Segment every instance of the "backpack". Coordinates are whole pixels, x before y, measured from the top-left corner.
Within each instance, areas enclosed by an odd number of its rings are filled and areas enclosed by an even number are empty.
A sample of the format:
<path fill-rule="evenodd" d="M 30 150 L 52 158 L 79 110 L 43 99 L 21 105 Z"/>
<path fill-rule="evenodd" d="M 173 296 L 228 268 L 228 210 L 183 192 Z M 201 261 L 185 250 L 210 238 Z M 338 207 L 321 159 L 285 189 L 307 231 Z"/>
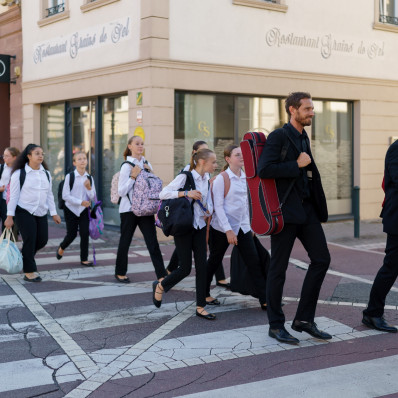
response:
<path fill-rule="evenodd" d="M 0 167 L 0 179 L 1 179 L 5 166 L 5 164 L 1 164 Z"/>
<path fill-rule="evenodd" d="M 58 188 L 57 196 L 58 198 L 58 208 L 60 209 L 64 209 L 65 207 L 65 201 L 62 197 L 63 187 L 64 187 L 65 179 L 59 183 Z M 70 178 L 69 179 L 69 186 L 71 192 L 74 184 L 75 178 L 75 176 L 74 171 L 73 171 L 69 173 Z M 89 179 L 91 186 L 92 184 L 92 176 L 90 175 L 88 175 L 88 179 Z"/>
<path fill-rule="evenodd" d="M 110 197 L 111 203 L 119 205 L 121 201 L 121 197 L 118 193 L 118 186 L 120 174 L 120 170 L 118 172 L 114 174 L 112 178 L 111 183 Z M 120 168 L 126 163 L 132 165 L 130 166 L 135 167 L 135 163 L 134 165 L 133 163 L 128 161 L 124 161 L 121 165 Z M 128 196 L 130 203 L 131 201 L 128 195 L 127 194 L 127 198 Z M 146 161 L 143 163 L 147 163 Z"/>
<path fill-rule="evenodd" d="M 159 194 L 162 189 L 162 180 L 151 172 L 144 168 L 137 176 L 135 181 L 131 198 L 131 211 L 137 216 L 150 216 L 156 214 L 159 206 Z"/>
<path fill-rule="evenodd" d="M 20 182 L 20 189 L 21 191 L 26 178 L 26 171 L 24 167 L 21 169 L 20 170 L 20 174 L 19 178 Z M 11 178 L 10 181 L 7 186 L 6 200 L 6 204 L 8 204 L 10 200 L 10 190 Z M 49 183 L 50 183 L 50 175 L 48 171 L 49 170 L 45 170 L 45 173 Z"/>
<path fill-rule="evenodd" d="M 160 203 L 156 218 L 155 224 L 162 229 L 165 236 L 177 236 L 184 235 L 191 232 L 193 227 L 193 205 L 194 201 L 190 202 L 188 198 L 184 197 L 179 197 L 181 198 L 162 200 Z M 192 175 L 190 171 L 185 171 L 179 174 L 186 174 L 187 178 L 184 187 L 179 191 L 193 190 L 197 189 Z"/>
<path fill-rule="evenodd" d="M 102 205 L 102 201 L 97 201 L 97 200 L 96 196 L 94 201 L 95 203 L 93 207 L 89 209 L 89 236 L 94 240 L 98 239 L 102 234 L 103 236 L 104 225 L 103 214 L 101 206 Z"/>

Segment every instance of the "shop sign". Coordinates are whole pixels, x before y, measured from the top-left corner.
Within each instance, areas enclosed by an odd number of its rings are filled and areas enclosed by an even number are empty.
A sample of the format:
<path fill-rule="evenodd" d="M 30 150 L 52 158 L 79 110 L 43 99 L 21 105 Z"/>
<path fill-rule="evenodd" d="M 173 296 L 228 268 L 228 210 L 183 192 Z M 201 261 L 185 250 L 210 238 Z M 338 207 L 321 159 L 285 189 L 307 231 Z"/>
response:
<path fill-rule="evenodd" d="M 0 83 L 10 83 L 10 60 L 11 56 L 9 55 L 0 54 Z"/>
<path fill-rule="evenodd" d="M 145 134 L 144 129 L 140 126 L 139 126 L 135 128 L 134 132 L 134 136 L 140 136 L 145 142 Z"/>
<path fill-rule="evenodd" d="M 142 110 L 137 110 L 136 115 L 136 117 L 137 123 L 141 124 L 142 122 L 142 118 L 143 114 Z"/>
<path fill-rule="evenodd" d="M 319 35 L 304 35 L 293 32 L 282 32 L 279 28 L 275 27 L 266 32 L 266 44 L 271 47 L 289 47 L 304 48 L 318 50 L 322 58 L 328 59 L 335 54 L 346 54 L 356 56 L 366 57 L 369 59 L 374 59 L 384 56 L 384 42 L 371 42 L 365 43 L 363 40 L 359 42 L 348 38 L 343 39 L 335 37 L 331 34 Z"/>
<path fill-rule="evenodd" d="M 116 45 L 120 42 L 130 38 L 131 34 L 130 17 L 126 17 L 104 24 L 95 26 L 66 35 L 57 37 L 35 45 L 33 49 L 33 59 L 35 64 L 39 64 L 43 62 L 47 59 L 61 56 L 76 59 L 81 52 L 101 47 L 105 45 Z"/>
<path fill-rule="evenodd" d="M 143 95 L 143 93 L 141 92 L 137 92 L 136 95 L 136 105 L 142 105 Z"/>

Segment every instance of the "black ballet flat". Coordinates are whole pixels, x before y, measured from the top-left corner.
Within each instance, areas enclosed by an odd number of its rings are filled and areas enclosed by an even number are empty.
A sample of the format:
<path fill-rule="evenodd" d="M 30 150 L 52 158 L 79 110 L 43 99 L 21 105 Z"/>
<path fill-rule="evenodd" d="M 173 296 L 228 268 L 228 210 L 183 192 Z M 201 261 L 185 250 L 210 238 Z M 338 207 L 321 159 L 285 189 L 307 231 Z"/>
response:
<path fill-rule="evenodd" d="M 43 279 L 39 276 L 36 277 L 31 279 L 29 278 L 25 275 L 23 279 L 26 281 L 31 282 L 41 282 L 42 280 Z"/>
<path fill-rule="evenodd" d="M 119 278 L 116 274 L 115 277 L 118 282 L 127 284 L 130 283 L 130 279 L 128 277 L 124 278 Z"/>
<path fill-rule="evenodd" d="M 206 305 L 210 305 L 219 306 L 221 304 L 219 300 L 217 299 L 215 299 L 211 301 L 206 301 Z"/>
<path fill-rule="evenodd" d="M 267 311 L 267 305 L 265 302 L 264 304 L 260 304 L 260 306 L 263 311 Z"/>
<path fill-rule="evenodd" d="M 58 247 L 56 252 L 56 256 L 57 260 L 58 260 L 62 259 L 63 255 L 60 255 L 59 252 L 59 248 L 61 247 Z"/>
<path fill-rule="evenodd" d="M 82 265 L 90 267 L 94 265 L 94 263 L 93 262 L 89 262 L 85 263 L 86 262 L 81 262 L 81 266 Z"/>
<path fill-rule="evenodd" d="M 217 281 L 216 284 L 216 286 L 222 287 L 226 289 L 230 289 L 230 283 L 222 283 Z"/>
<path fill-rule="evenodd" d="M 162 307 L 161 306 L 162 301 L 160 300 L 156 300 L 155 295 L 157 287 L 159 283 L 158 281 L 154 281 L 152 284 L 153 294 L 153 304 L 158 308 Z M 163 291 L 160 292 L 163 293 Z"/>
<path fill-rule="evenodd" d="M 207 320 L 215 320 L 216 318 L 215 314 L 209 313 L 205 315 L 201 313 L 196 310 L 196 316 L 203 318 Z M 204 312 L 204 309 L 201 311 Z"/>

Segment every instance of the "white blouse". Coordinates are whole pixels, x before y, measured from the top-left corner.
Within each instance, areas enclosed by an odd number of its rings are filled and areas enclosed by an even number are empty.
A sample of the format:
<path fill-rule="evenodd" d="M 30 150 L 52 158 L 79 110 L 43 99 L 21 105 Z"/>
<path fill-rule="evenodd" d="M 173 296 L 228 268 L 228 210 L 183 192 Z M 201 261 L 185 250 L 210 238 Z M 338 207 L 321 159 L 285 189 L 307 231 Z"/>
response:
<path fill-rule="evenodd" d="M 0 187 L 5 186 L 5 190 L 3 192 L 3 198 L 5 201 L 6 197 L 7 191 L 7 186 L 10 181 L 11 173 L 12 168 L 4 164 L 4 167 L 2 175 L 0 181 Z"/>
<path fill-rule="evenodd" d="M 240 228 L 245 234 L 251 230 L 250 224 L 249 209 L 247 190 L 246 177 L 245 173 L 242 170 L 240 178 L 236 175 L 228 168 L 226 171 L 230 179 L 230 188 L 226 197 L 224 199 L 224 179 L 222 175 L 218 175 L 214 181 L 212 186 L 214 201 L 214 212 L 212 217 L 211 226 L 215 229 L 226 234 L 226 231 L 232 230 L 237 236 Z"/>
<path fill-rule="evenodd" d="M 118 184 L 118 193 L 121 198 L 119 209 L 119 213 L 131 212 L 131 197 L 135 179 L 131 178 L 130 177 L 132 166 L 126 163 L 121 167 Z M 144 166 L 145 158 L 142 156 L 140 160 L 139 160 L 128 155 L 126 160 L 138 166 L 143 170 Z M 152 171 L 152 165 L 148 162 L 148 165 Z"/>
<path fill-rule="evenodd" d="M 209 214 L 205 215 L 198 202 L 196 200 L 193 206 L 194 212 L 193 227 L 196 229 L 201 229 L 206 226 L 205 217 L 212 214 L 213 208 L 211 201 L 208 197 L 209 191 L 209 174 L 205 173 L 203 177 L 198 173 L 194 169 L 191 172 L 195 182 L 196 190 L 200 191 L 202 195 L 202 202 L 205 207 L 209 210 Z M 173 199 L 178 198 L 179 190 L 183 188 L 185 184 L 187 177 L 185 174 L 178 174 L 174 180 L 170 182 L 170 184 L 163 188 L 159 195 L 160 200 Z M 193 199 L 188 199 L 191 201 Z"/>
<path fill-rule="evenodd" d="M 74 172 L 75 178 L 72 190 L 70 190 L 70 172 L 66 175 L 62 193 L 62 197 L 65 202 L 66 207 L 77 216 L 79 217 L 81 213 L 85 210 L 85 207 L 81 206 L 82 201 L 93 201 L 96 194 L 94 182 L 93 177 L 91 180 L 92 186 L 91 190 L 86 189 L 84 184 L 89 174 L 86 171 L 82 176 L 75 168 Z"/>
<path fill-rule="evenodd" d="M 41 164 L 39 170 L 34 170 L 27 164 L 25 165 L 26 177 L 21 191 L 20 186 L 20 170 L 16 170 L 11 176 L 10 193 L 10 200 L 7 206 L 7 216 L 15 216 L 15 210 L 17 205 L 26 210 L 32 215 L 41 217 L 47 215 L 49 210 L 51 216 L 57 215 L 52 188 L 52 179 L 50 173 L 45 171 L 44 167 Z M 47 177 L 46 172 L 49 176 L 49 180 Z"/>

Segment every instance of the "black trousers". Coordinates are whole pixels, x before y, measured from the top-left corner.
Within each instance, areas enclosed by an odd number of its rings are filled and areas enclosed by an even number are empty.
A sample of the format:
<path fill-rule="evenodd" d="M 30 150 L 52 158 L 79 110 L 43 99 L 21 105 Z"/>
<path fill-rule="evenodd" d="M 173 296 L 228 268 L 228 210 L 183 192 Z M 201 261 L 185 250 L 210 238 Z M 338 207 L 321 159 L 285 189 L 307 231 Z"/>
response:
<path fill-rule="evenodd" d="M 179 265 L 178 255 L 177 253 L 177 249 L 175 249 L 172 254 L 171 258 L 167 267 L 167 270 L 170 272 L 174 271 Z M 221 280 L 225 280 L 225 275 L 223 266 L 222 262 L 222 260 L 217 268 L 216 267 L 215 273 L 215 277 L 217 282 Z M 211 238 L 209 236 L 209 242 Z M 209 244 L 210 246 L 210 241 Z"/>
<path fill-rule="evenodd" d="M 194 256 L 196 275 L 196 296 L 197 306 L 202 307 L 206 305 L 206 232 L 206 227 L 199 229 L 193 229 L 191 234 L 186 234 L 182 236 L 177 236 L 174 238 L 176 246 L 177 253 L 179 260 L 179 266 L 172 273 L 165 277 L 161 283 L 166 293 L 168 291 L 191 273 L 192 267 L 192 251 Z"/>
<path fill-rule="evenodd" d="M 78 230 L 80 237 L 80 253 L 81 261 L 88 261 L 89 243 L 89 222 L 88 211 L 87 207 L 79 216 L 77 216 L 65 206 L 64 209 L 64 215 L 66 226 L 67 233 L 64 239 L 60 245 L 61 249 L 64 250 L 71 244 L 76 237 Z"/>
<path fill-rule="evenodd" d="M 365 315 L 373 317 L 379 317 L 383 316 L 386 297 L 397 278 L 398 274 L 398 235 L 387 234 L 387 238 L 384 261 L 376 276 L 371 289 L 368 307 L 363 312 Z"/>
<path fill-rule="evenodd" d="M 118 248 L 116 261 L 115 274 L 123 276 L 126 275 L 128 266 L 128 252 L 136 227 L 138 226 L 142 233 L 153 264 L 154 266 L 156 275 L 158 279 L 163 277 L 168 274 L 165 269 L 163 259 L 157 238 L 154 216 L 137 216 L 132 212 L 127 212 L 123 213 L 120 213 L 121 223 L 121 234 Z"/>
<path fill-rule="evenodd" d="M 245 233 L 240 229 L 237 236 L 238 242 L 237 246 L 240 253 L 245 262 L 252 280 L 255 286 L 261 304 L 266 304 L 266 281 L 263 276 L 261 270 L 260 260 L 253 238 L 252 231 Z M 207 263 L 207 274 L 206 297 L 210 297 L 210 286 L 215 271 L 218 265 L 222 260 L 229 245 L 226 234 L 210 227 L 210 237 L 209 242 L 210 254 Z"/>
<path fill-rule="evenodd" d="M 284 286 L 289 259 L 296 237 L 300 240 L 308 254 L 310 260 L 310 264 L 303 283 L 298 308 L 296 314 L 295 319 L 302 321 L 313 322 L 315 316 L 316 306 L 322 284 L 330 263 L 330 256 L 326 240 L 323 229 L 319 221 L 315 222 L 316 218 L 312 204 L 308 202 L 304 207 L 307 213 L 307 219 L 312 221 L 307 224 L 285 224 L 283 230 L 278 234 L 271 236 L 271 260 L 267 278 L 267 298 L 269 323 L 271 328 L 276 329 L 284 327 L 285 319 L 281 304 Z"/>
<path fill-rule="evenodd" d="M 34 257 L 37 251 L 44 247 L 47 243 L 48 239 L 48 224 L 47 215 L 41 217 L 35 216 L 18 206 L 17 206 L 15 214 L 15 219 L 18 225 L 23 241 L 22 251 L 23 261 L 23 269 L 24 273 L 29 273 L 38 271 Z"/>

